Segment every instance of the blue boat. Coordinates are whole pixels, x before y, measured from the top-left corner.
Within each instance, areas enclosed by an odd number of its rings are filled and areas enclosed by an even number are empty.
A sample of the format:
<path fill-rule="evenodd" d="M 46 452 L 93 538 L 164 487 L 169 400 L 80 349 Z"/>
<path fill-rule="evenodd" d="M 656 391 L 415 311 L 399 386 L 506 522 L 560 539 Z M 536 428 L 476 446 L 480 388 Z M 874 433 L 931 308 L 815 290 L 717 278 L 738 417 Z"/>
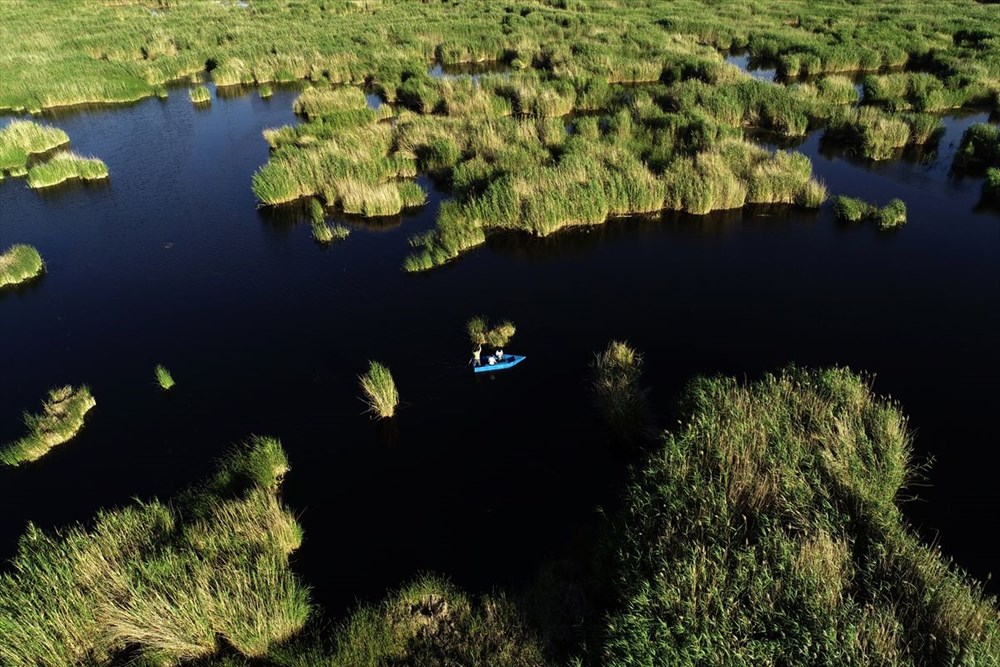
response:
<path fill-rule="evenodd" d="M 504 370 L 511 368 L 525 359 L 525 356 L 513 355 L 504 355 L 502 361 L 497 361 L 491 356 L 483 358 L 482 362 L 478 365 L 473 365 L 473 370 L 477 373 Z M 491 365 L 490 361 L 491 359 L 495 360 Z"/>

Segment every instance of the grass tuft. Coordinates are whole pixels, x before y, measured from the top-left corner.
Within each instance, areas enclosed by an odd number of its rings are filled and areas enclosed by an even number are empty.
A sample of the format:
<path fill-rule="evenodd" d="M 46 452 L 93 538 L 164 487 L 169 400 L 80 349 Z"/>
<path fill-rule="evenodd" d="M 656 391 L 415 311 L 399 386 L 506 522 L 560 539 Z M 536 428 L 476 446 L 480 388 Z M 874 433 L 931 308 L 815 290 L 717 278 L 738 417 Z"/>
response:
<path fill-rule="evenodd" d="M 367 411 L 379 418 L 391 418 L 394 414 L 399 402 L 399 396 L 395 383 L 389 370 L 386 366 L 374 361 L 369 361 L 369 371 L 359 377 L 360 386 L 363 392 L 363 400 L 369 407 Z"/>
<path fill-rule="evenodd" d="M 890 201 L 883 209 L 859 199 L 842 196 L 835 197 L 833 208 L 834 214 L 838 219 L 849 222 L 858 222 L 868 220 L 877 222 L 880 228 L 886 230 L 900 227 L 905 224 L 907 218 L 905 202 L 897 198 Z"/>
<path fill-rule="evenodd" d="M 175 384 L 175 382 L 170 371 L 163 366 L 158 364 L 154 370 L 157 382 L 163 390 L 170 390 Z"/>
<path fill-rule="evenodd" d="M 46 152 L 69 143 L 69 136 L 61 129 L 25 120 L 13 120 L 0 130 L 0 176 L 5 172 L 9 172 L 13 175 L 25 175 L 27 168 L 27 162 L 30 155 Z"/>
<path fill-rule="evenodd" d="M 0 254 L 0 289 L 31 280 L 44 272 L 45 265 L 37 249 L 29 245 L 21 244 L 15 244 Z"/>
<path fill-rule="evenodd" d="M 27 180 L 29 187 L 39 189 L 53 186 L 69 180 L 78 179 L 86 181 L 100 180 L 108 178 L 109 172 L 105 163 L 97 157 L 84 157 L 71 152 L 59 152 L 46 162 L 32 166 L 27 173 Z"/>
<path fill-rule="evenodd" d="M 211 104 L 211 94 L 208 88 L 203 85 L 193 87 L 189 91 L 189 96 L 192 103 L 196 105 L 207 104 Z"/>

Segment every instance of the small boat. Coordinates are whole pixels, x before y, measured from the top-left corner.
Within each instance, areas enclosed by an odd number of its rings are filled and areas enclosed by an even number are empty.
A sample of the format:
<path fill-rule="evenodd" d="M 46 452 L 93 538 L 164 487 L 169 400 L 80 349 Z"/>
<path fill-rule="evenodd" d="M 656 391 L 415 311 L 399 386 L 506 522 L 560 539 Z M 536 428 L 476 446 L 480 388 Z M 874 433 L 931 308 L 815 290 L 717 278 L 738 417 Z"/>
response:
<path fill-rule="evenodd" d="M 492 356 L 487 357 L 478 365 L 473 365 L 473 370 L 477 373 L 504 370 L 511 368 L 525 359 L 525 356 L 513 355 L 504 355 L 502 360 L 498 361 Z M 489 363 L 492 359 L 493 363 Z"/>

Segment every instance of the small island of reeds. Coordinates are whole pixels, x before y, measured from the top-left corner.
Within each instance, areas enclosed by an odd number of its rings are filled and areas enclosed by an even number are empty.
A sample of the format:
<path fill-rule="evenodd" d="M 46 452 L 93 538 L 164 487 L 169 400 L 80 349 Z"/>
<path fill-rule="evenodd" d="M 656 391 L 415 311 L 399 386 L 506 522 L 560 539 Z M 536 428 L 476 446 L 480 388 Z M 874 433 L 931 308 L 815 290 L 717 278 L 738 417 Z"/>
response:
<path fill-rule="evenodd" d="M 395 382 L 388 368 L 379 362 L 369 361 L 369 371 L 359 376 L 359 381 L 363 394 L 362 400 L 369 406 L 367 412 L 371 412 L 374 418 L 388 418 L 393 417 L 399 402 L 399 397 Z"/>
<path fill-rule="evenodd" d="M 202 84 L 194 87 L 189 90 L 189 97 L 193 104 L 198 105 L 206 105 L 211 103 L 211 94 L 208 88 Z"/>
<path fill-rule="evenodd" d="M 880 229 L 887 230 L 898 228 L 906 223 L 907 215 L 905 203 L 897 198 L 893 199 L 885 206 L 880 208 L 863 200 L 844 196 L 837 196 L 834 201 L 833 208 L 834 214 L 838 219 L 848 222 L 873 221 L 877 223 Z"/>
<path fill-rule="evenodd" d="M 174 378 L 169 370 L 162 365 L 159 364 L 154 367 L 154 374 L 158 385 L 165 391 L 170 390 L 175 384 Z"/>
<path fill-rule="evenodd" d="M 109 172 L 105 163 L 97 157 L 84 157 L 68 151 L 55 154 L 49 161 L 32 166 L 27 173 L 27 180 L 29 187 L 37 189 L 54 186 L 69 180 L 77 179 L 85 181 L 100 180 L 108 178 Z"/>
<path fill-rule="evenodd" d="M 51 390 L 41 412 L 36 414 L 24 413 L 24 422 L 29 434 L 19 440 L 0 446 L 0 461 L 10 466 L 14 466 L 39 459 L 54 447 L 67 442 L 82 429 L 86 414 L 97 404 L 86 385 L 79 387 L 65 386 L 60 388 Z"/>
<path fill-rule="evenodd" d="M 44 263 L 37 249 L 29 245 L 21 244 L 15 244 L 0 254 L 0 289 L 8 286 L 15 285 L 31 280 L 43 273 L 45 269 Z"/>
<path fill-rule="evenodd" d="M 26 120 L 13 120 L 0 130 L 0 176 L 5 171 L 17 176 L 27 173 L 27 165 L 29 156 L 46 152 L 69 143 L 69 136 L 61 129 Z"/>

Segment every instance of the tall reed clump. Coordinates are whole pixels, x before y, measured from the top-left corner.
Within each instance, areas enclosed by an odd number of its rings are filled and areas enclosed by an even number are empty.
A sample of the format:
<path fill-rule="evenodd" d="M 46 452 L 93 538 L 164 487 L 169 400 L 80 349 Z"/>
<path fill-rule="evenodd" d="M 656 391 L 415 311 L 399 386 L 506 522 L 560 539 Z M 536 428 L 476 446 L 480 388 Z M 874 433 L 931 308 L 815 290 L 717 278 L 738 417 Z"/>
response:
<path fill-rule="evenodd" d="M 259 658 L 300 631 L 311 613 L 308 592 L 289 567 L 289 555 L 301 545 L 302 533 L 294 517 L 278 498 L 282 476 L 289 467 L 281 446 L 275 439 L 256 438 L 228 455 L 213 478 L 181 494 L 170 503 L 139 502 L 120 509 L 101 512 L 90 527 L 75 525 L 50 534 L 30 524 L 21 538 L 11 568 L 0 574 L 0 663 L 12 667 L 52 667 L 79 664 L 174 664 L 212 657 L 221 650 L 249 658 Z"/>
<path fill-rule="evenodd" d="M 0 448 L 0 461 L 10 466 L 16 466 L 22 463 L 37 460 L 54 447 L 70 440 L 82 429 L 86 414 L 97 404 L 87 385 L 76 388 L 68 385 L 50 391 L 41 412 L 36 414 L 24 413 L 23 418 L 28 434 L 19 440 L 7 444 Z"/>
<path fill-rule="evenodd" d="M 27 162 L 30 155 L 43 153 L 69 143 L 69 136 L 61 129 L 25 120 L 13 120 L 0 130 L 0 176 L 6 171 L 16 175 L 23 175 L 27 169 Z"/>
<path fill-rule="evenodd" d="M 0 254 L 0 289 L 28 281 L 42 274 L 45 269 L 44 263 L 37 249 L 29 245 L 21 244 L 15 244 Z"/>
<path fill-rule="evenodd" d="M 327 664 L 331 667 L 394 664 L 425 665 L 489 665 L 493 667 L 543 667 L 547 662 L 538 642 L 526 628 L 514 604 L 501 595 L 483 596 L 479 601 L 465 595 L 447 580 L 430 575 L 424 575 L 389 596 L 379 605 L 365 605 L 353 613 L 340 629 L 332 654 L 323 661 L 317 660 L 313 664 Z"/>
<path fill-rule="evenodd" d="M 203 85 L 193 87 L 189 91 L 189 96 L 192 103 L 196 105 L 211 104 L 211 94 L 208 88 Z"/>
<path fill-rule="evenodd" d="M 705 655 L 726 656 L 726 664 L 775 663 L 804 667 L 818 664 L 901 665 L 990 664 L 1000 652 L 1000 608 L 973 580 L 912 534 L 896 502 L 898 492 L 910 480 L 912 443 L 908 423 L 895 404 L 872 394 L 871 381 L 842 368 L 808 371 L 793 368 L 744 386 L 729 378 L 699 378 L 685 390 L 679 423 L 634 473 L 614 535 L 618 602 L 605 627 L 601 660 L 606 664 L 699 664 Z"/>
<path fill-rule="evenodd" d="M 996 201 L 1000 201 L 1000 168 L 994 168 L 992 167 L 987 170 L 986 178 L 983 185 L 983 195 L 987 198 Z"/>
<path fill-rule="evenodd" d="M 169 390 L 176 384 L 169 370 L 162 365 L 159 364 L 155 366 L 154 372 L 156 380 L 160 387 L 164 390 Z"/>
<path fill-rule="evenodd" d="M 516 332 L 516 327 L 510 320 L 503 320 L 491 326 L 486 318 L 481 316 L 477 316 L 470 319 L 464 327 L 473 345 L 480 346 L 485 345 L 496 348 L 501 348 L 507 345 Z"/>
<path fill-rule="evenodd" d="M 267 99 L 273 96 L 273 88 L 269 83 L 265 83 L 260 86 L 259 91 L 259 95 L 261 99 Z"/>
<path fill-rule="evenodd" d="M 876 205 L 857 199 L 844 196 L 837 196 L 834 201 L 833 210 L 834 214 L 838 219 L 848 222 L 873 221 L 877 223 L 880 229 L 886 230 L 896 228 L 905 224 L 907 217 L 905 202 L 897 198 L 893 199 L 884 207 L 880 208 Z"/>
<path fill-rule="evenodd" d="M 359 87 L 350 86 L 333 88 L 309 88 L 301 93 L 292 105 L 294 113 L 313 118 L 327 115 L 333 112 L 355 109 L 366 109 L 367 101 L 364 93 Z"/>
<path fill-rule="evenodd" d="M 103 161 L 95 157 L 84 157 L 68 151 L 58 153 L 46 162 L 32 166 L 28 171 L 27 180 L 29 187 L 37 189 L 53 186 L 68 180 L 77 179 L 87 181 L 107 179 L 109 175 L 108 168 Z"/>
<path fill-rule="evenodd" d="M 956 165 L 961 167 L 978 165 L 989 167 L 1000 167 L 1000 127 L 984 123 L 978 123 L 970 126 L 964 133 L 957 153 L 954 160 Z"/>
<path fill-rule="evenodd" d="M 595 354 L 591 367 L 592 378 L 591 383 L 597 405 L 607 426 L 617 441 L 628 446 L 637 446 L 648 441 L 652 434 L 647 390 L 640 386 L 643 363 L 643 357 L 625 341 L 612 341 L 605 350 Z"/>
<path fill-rule="evenodd" d="M 376 418 L 391 418 L 394 414 L 399 402 L 399 397 L 395 382 L 388 368 L 375 361 L 369 361 L 369 371 L 358 377 L 363 394 L 362 400 L 369 406 L 367 411 L 372 413 Z"/>

